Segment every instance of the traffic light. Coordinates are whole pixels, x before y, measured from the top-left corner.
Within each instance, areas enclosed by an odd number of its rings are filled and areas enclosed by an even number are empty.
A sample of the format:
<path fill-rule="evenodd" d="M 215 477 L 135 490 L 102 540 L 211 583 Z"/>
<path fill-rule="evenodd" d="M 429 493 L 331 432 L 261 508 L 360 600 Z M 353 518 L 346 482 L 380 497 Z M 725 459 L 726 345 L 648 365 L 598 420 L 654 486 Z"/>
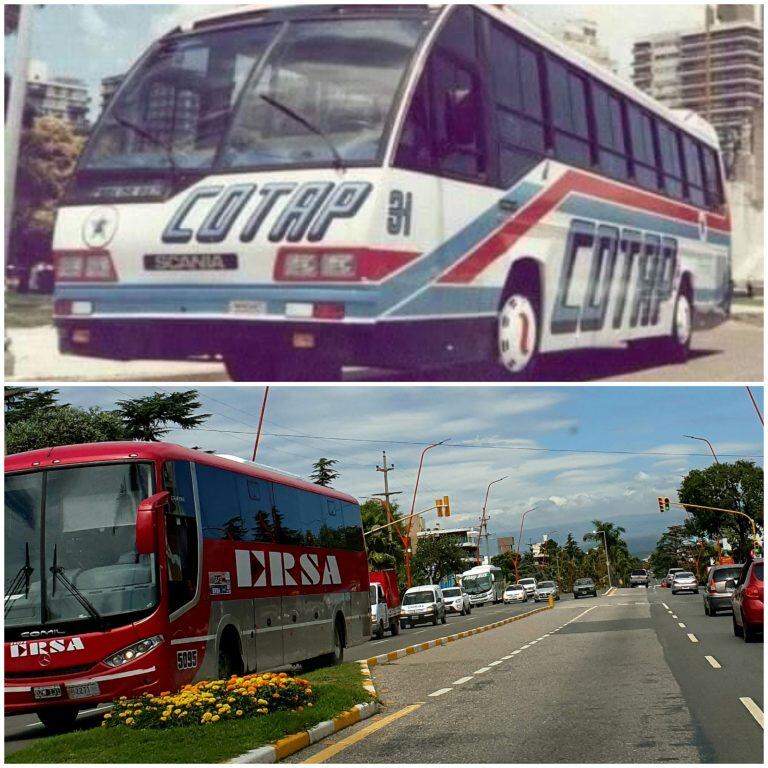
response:
<path fill-rule="evenodd" d="M 671 507 L 671 502 L 669 497 L 658 497 L 658 503 L 660 511 L 662 514 L 670 511 Z"/>
<path fill-rule="evenodd" d="M 450 501 L 448 496 L 444 496 L 442 502 L 443 500 L 443 505 L 444 513 L 445 517 L 450 517 L 451 513 L 450 506 Z"/>
<path fill-rule="evenodd" d="M 442 499 L 438 499 L 435 503 L 436 505 L 438 518 L 442 518 L 443 517 L 444 509 L 443 501 Z"/>

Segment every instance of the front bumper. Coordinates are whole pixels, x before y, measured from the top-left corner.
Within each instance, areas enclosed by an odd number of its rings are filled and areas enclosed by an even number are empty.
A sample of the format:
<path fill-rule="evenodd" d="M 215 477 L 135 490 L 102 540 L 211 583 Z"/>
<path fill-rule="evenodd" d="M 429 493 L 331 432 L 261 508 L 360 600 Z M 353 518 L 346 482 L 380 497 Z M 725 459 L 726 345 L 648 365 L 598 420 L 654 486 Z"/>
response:
<path fill-rule="evenodd" d="M 731 595 L 729 594 L 718 593 L 714 594 L 705 593 L 704 599 L 708 602 L 710 606 L 716 610 L 732 610 L 732 602 Z"/>
<path fill-rule="evenodd" d="M 404 622 L 410 623 L 429 622 L 433 621 L 438 615 L 435 611 L 427 613 L 417 613 L 401 614 L 400 619 L 401 624 Z"/>

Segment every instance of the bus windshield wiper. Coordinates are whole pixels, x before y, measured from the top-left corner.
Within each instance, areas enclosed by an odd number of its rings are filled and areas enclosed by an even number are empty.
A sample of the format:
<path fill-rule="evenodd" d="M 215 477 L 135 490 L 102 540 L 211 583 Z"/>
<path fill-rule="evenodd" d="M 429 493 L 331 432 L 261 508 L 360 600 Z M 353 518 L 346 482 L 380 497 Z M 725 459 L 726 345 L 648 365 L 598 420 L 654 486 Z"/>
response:
<path fill-rule="evenodd" d="M 173 147 L 152 134 L 122 115 L 113 111 L 111 116 L 118 124 L 127 129 L 132 131 L 155 146 L 163 150 L 174 174 L 179 169 L 175 160 Z"/>
<path fill-rule="evenodd" d="M 51 594 L 55 596 L 56 586 L 56 581 L 59 580 L 94 620 L 101 622 L 103 619 L 97 610 L 84 594 L 64 575 L 64 568 L 58 565 L 57 560 L 57 545 L 54 545 L 53 560 L 53 564 L 50 570 L 54 577 Z"/>
<path fill-rule="evenodd" d="M 345 162 L 335 146 L 326 133 L 291 108 L 277 100 L 271 96 L 264 94 L 260 94 L 260 98 L 269 105 L 283 113 L 307 129 L 307 130 L 321 138 L 328 147 L 334 159 L 334 167 L 338 170 L 345 170 Z"/>
<path fill-rule="evenodd" d="M 25 563 L 18 571 L 15 575 L 9 587 L 7 588 L 4 606 L 4 616 L 7 616 L 16 601 L 15 592 L 24 584 L 24 595 L 27 599 L 29 595 L 30 579 L 34 569 L 30 566 L 29 547 L 29 543 L 25 542 Z"/>

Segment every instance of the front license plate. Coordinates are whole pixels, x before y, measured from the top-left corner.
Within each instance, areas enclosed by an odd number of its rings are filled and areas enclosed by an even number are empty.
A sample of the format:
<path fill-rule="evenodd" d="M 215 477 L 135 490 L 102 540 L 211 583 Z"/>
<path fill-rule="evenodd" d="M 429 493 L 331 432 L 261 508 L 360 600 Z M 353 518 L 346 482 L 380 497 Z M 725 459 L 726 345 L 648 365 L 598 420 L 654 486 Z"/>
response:
<path fill-rule="evenodd" d="M 51 685 L 53 686 L 35 687 L 32 690 L 34 699 L 39 700 L 49 699 L 61 697 L 62 694 L 61 685 Z"/>
<path fill-rule="evenodd" d="M 68 696 L 72 699 L 80 699 L 93 697 L 100 695 L 100 688 L 98 682 L 92 682 L 90 683 L 67 685 L 66 688 Z"/>

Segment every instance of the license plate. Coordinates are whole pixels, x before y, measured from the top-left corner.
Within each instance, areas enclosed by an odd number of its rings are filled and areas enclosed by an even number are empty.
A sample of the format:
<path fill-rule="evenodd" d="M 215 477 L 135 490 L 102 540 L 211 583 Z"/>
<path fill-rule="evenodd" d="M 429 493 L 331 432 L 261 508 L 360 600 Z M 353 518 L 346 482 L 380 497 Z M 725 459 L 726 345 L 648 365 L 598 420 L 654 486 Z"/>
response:
<path fill-rule="evenodd" d="M 61 685 L 51 685 L 53 686 L 36 687 L 32 688 L 33 698 L 39 700 L 49 699 L 61 697 L 62 694 Z"/>
<path fill-rule="evenodd" d="M 66 688 L 69 698 L 74 699 L 88 698 L 100 695 L 100 688 L 97 682 L 67 685 Z"/>
<path fill-rule="evenodd" d="M 267 315 L 268 311 L 267 303 L 260 301 L 232 301 L 229 305 L 229 310 L 230 314 L 241 316 L 263 316 Z"/>

